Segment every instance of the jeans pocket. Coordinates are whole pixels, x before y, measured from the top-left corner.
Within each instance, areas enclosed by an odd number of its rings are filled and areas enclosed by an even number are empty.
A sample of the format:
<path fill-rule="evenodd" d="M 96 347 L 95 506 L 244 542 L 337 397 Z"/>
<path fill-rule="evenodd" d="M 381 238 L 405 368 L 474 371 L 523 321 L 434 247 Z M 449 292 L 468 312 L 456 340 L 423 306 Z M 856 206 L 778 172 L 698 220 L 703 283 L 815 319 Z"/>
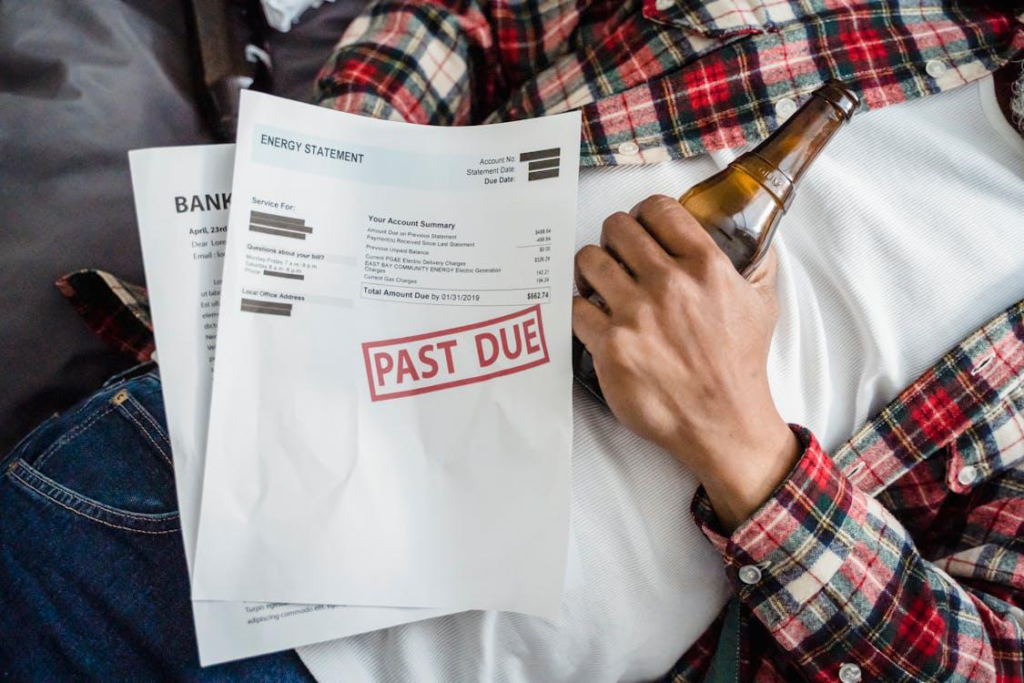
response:
<path fill-rule="evenodd" d="M 111 528 L 146 534 L 160 534 L 175 533 L 180 530 L 179 516 L 177 512 L 154 513 L 140 513 L 109 506 L 84 496 L 56 482 L 37 471 L 23 460 L 15 460 L 8 469 L 7 476 L 16 484 L 47 503 L 55 505 L 69 512 Z"/>
<path fill-rule="evenodd" d="M 66 414 L 57 418 L 40 434 L 46 437 L 30 439 L 10 461 L 8 475 L 19 484 L 54 504 L 102 523 L 136 531 L 155 525 L 157 532 L 177 528 L 177 511 L 170 445 L 164 424 L 159 380 L 155 376 L 146 375 L 118 382 L 103 389 Z"/>

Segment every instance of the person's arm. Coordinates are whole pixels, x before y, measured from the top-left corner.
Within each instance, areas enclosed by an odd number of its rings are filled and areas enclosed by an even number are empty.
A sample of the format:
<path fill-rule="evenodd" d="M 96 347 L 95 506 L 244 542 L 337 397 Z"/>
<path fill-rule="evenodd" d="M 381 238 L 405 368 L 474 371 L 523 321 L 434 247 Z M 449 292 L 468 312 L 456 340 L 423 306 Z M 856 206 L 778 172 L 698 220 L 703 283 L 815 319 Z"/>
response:
<path fill-rule="evenodd" d="M 481 122 L 506 99 L 509 93 L 570 48 L 569 37 L 578 24 L 582 4 L 576 0 L 554 0 L 544 3 L 491 3 L 484 0 L 377 0 L 352 22 L 318 76 L 314 102 L 347 112 L 431 125 L 463 125 Z"/>
<path fill-rule="evenodd" d="M 736 594 L 760 620 L 808 680 L 837 681 L 842 667 L 856 667 L 866 681 L 931 681 L 1022 680 L 1024 641 L 1021 610 L 970 593 L 945 573 L 922 558 L 909 534 L 888 510 L 849 481 L 807 431 L 789 427 L 777 412 L 767 384 L 767 355 L 777 315 L 773 292 L 774 262 L 768 261 L 751 283 L 744 280 L 694 219 L 673 198 L 652 196 L 630 213 L 613 215 L 604 224 L 601 247 L 586 247 L 577 254 L 577 283 L 583 296 L 574 299 L 574 331 L 592 354 L 605 397 L 616 416 L 632 430 L 660 445 L 693 470 L 703 484 L 694 501 L 694 513 L 706 534 L 722 554 Z"/>

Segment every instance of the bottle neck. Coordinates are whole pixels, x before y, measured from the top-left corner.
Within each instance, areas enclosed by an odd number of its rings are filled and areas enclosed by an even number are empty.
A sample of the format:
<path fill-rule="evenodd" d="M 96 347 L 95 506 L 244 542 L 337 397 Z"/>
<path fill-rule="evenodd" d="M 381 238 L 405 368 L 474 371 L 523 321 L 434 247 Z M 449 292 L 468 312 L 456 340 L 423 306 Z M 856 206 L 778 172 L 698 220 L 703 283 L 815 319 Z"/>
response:
<path fill-rule="evenodd" d="M 772 135 L 752 151 L 742 155 L 733 164 L 754 177 L 777 199 L 785 210 L 793 199 L 793 189 L 807 169 L 837 131 L 851 116 L 858 103 L 857 98 L 839 84 L 831 83 L 820 89 Z"/>

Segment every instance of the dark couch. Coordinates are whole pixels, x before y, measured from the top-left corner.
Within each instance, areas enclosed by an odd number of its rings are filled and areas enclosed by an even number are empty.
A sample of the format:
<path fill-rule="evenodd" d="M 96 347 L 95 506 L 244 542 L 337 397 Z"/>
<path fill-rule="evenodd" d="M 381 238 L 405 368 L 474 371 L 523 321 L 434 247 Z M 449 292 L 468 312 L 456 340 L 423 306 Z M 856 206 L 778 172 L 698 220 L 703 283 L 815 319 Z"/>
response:
<path fill-rule="evenodd" d="M 95 389 L 107 376 L 130 365 L 130 361 L 93 336 L 52 284 L 61 275 L 83 267 L 98 267 L 140 283 L 144 280 L 126 152 L 135 148 L 208 143 L 214 140 L 198 105 L 198 64 L 187 30 L 184 1 L 87 0 L 6 0 L 0 3 L 0 302 L 2 385 L 0 392 L 0 453 L 5 452 L 25 433 L 51 413 L 62 410 Z M 314 77 L 352 16 L 359 11 L 365 0 L 340 0 L 309 12 L 288 34 L 271 32 L 275 94 L 309 101 Z"/>

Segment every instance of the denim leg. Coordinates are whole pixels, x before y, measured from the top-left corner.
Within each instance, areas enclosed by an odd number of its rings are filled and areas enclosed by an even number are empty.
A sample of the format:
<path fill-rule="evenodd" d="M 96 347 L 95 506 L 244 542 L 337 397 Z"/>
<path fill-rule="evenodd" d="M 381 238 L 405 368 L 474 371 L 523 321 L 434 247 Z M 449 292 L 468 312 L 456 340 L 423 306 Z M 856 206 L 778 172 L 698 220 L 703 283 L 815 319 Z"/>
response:
<path fill-rule="evenodd" d="M 158 377 L 148 372 L 119 378 L 71 410 L 38 426 L 0 464 L 0 679 L 22 681 L 100 680 L 109 681 L 165 680 L 212 681 L 313 681 L 294 650 L 207 668 L 199 668 L 169 446 Z"/>

